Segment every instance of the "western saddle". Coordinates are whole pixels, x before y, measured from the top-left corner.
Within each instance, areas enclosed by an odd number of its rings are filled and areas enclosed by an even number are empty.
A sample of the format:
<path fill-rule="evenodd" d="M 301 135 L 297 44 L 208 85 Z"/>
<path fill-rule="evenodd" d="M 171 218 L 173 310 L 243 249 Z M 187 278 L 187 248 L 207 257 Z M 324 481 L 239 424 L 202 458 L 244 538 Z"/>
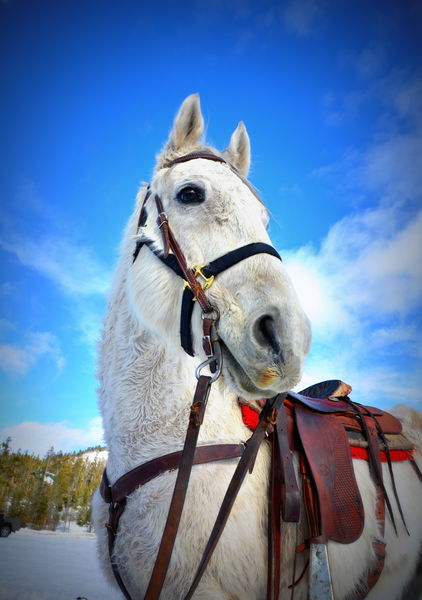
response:
<path fill-rule="evenodd" d="M 218 517 L 190 589 L 184 600 L 192 597 L 222 532 L 239 489 L 246 474 L 252 471 L 258 448 L 263 439 L 268 439 L 272 448 L 269 506 L 267 600 L 278 600 L 280 592 L 281 536 L 283 522 L 299 522 L 302 502 L 305 509 L 309 535 L 302 546 L 311 549 L 313 544 L 325 544 L 330 540 L 347 544 L 359 539 L 364 525 L 364 511 L 352 464 L 353 455 L 368 460 L 370 473 L 376 490 L 376 517 L 379 524 L 379 535 L 372 542 L 375 557 L 356 593 L 356 597 L 364 598 L 377 581 L 383 569 L 385 555 L 384 528 L 386 507 L 394 527 L 397 531 L 391 502 L 384 487 L 381 461 L 388 464 L 395 500 L 401 518 L 407 530 L 394 479 L 392 464 L 393 460 L 408 460 L 422 482 L 422 475 L 413 457 L 413 447 L 403 435 L 401 423 L 391 414 L 380 409 L 352 402 L 348 397 L 334 398 L 330 396 L 341 382 L 332 380 L 317 384 L 298 393 L 281 394 L 276 402 L 266 405 L 259 415 L 240 401 L 244 421 L 254 432 L 246 444 L 221 444 L 196 447 L 192 460 L 194 464 L 241 457 L 222 504 Z M 152 460 L 132 470 L 110 485 L 105 470 L 100 490 L 103 498 L 110 506 L 108 528 L 110 560 L 117 580 L 127 600 L 131 597 L 124 584 L 113 553 L 120 518 L 124 509 L 127 496 L 137 488 L 164 472 L 181 468 L 181 452 L 175 452 Z M 298 485 L 293 459 L 293 452 L 299 453 L 301 486 Z M 145 599 L 158 598 L 165 575 L 155 590 L 148 589 Z M 293 588 L 304 576 L 304 572 L 293 584 Z"/>

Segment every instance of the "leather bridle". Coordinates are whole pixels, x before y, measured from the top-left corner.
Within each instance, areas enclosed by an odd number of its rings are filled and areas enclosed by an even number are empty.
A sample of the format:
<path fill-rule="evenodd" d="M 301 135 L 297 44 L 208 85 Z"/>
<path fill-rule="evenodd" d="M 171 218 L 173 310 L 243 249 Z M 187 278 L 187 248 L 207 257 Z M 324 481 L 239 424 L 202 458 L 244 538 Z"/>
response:
<path fill-rule="evenodd" d="M 189 355 L 194 356 L 191 334 L 191 319 L 195 299 L 202 310 L 202 344 L 206 359 L 196 369 L 197 384 L 191 408 L 188 427 L 182 452 L 164 456 L 137 467 L 110 486 L 105 469 L 100 490 L 103 497 L 109 504 L 109 521 L 107 525 L 110 560 L 116 580 L 126 599 L 132 600 L 113 556 L 118 524 L 126 503 L 126 494 L 157 475 L 161 469 L 168 470 L 168 465 L 176 463 L 178 472 L 166 523 L 153 570 L 144 600 L 158 600 L 165 580 L 186 496 L 192 465 L 217 460 L 240 457 L 239 461 L 223 501 L 220 511 L 186 600 L 193 595 L 223 530 L 235 499 L 247 472 L 251 471 L 260 445 L 276 421 L 277 414 L 287 394 L 280 394 L 268 400 L 261 413 L 259 425 L 245 445 L 224 444 L 196 447 L 212 383 L 220 376 L 222 365 L 222 354 L 217 329 L 219 311 L 210 301 L 205 293 L 215 276 L 243 260 L 260 253 L 265 253 L 281 259 L 277 251 L 270 245 L 263 243 L 252 243 L 231 251 L 201 267 L 190 267 L 172 231 L 160 197 L 155 193 L 154 200 L 158 214 L 156 222 L 162 234 L 163 251 L 157 251 L 150 242 L 142 238 L 137 242 L 133 257 L 134 264 L 142 248 L 145 244 L 164 264 L 185 281 L 182 303 L 180 332 L 182 346 Z M 164 164 L 163 168 L 170 168 L 180 163 L 197 159 L 205 159 L 226 164 L 243 181 L 258 200 L 262 202 L 254 189 L 233 166 L 221 157 L 207 151 L 198 151 L 174 159 Z M 148 185 L 138 220 L 138 230 L 146 224 L 148 201 L 153 193 Z M 202 371 L 208 365 L 211 375 L 203 375 Z"/>
<path fill-rule="evenodd" d="M 191 320 L 194 307 L 194 301 L 197 300 L 203 313 L 207 314 L 211 313 L 218 314 L 216 308 L 211 305 L 205 293 L 211 286 L 217 275 L 245 259 L 257 254 L 266 253 L 282 260 L 275 248 L 265 243 L 251 243 L 229 252 L 205 265 L 189 267 L 182 251 L 171 229 L 159 195 L 155 193 L 154 198 L 158 214 L 157 223 L 162 235 L 163 245 L 163 251 L 158 250 L 148 241 L 143 238 L 137 241 L 133 257 L 135 263 L 141 249 L 145 245 L 168 267 L 177 275 L 184 280 L 180 322 L 180 333 L 181 345 L 187 354 L 194 357 L 191 329 Z M 179 157 L 165 163 L 163 168 L 170 168 L 181 163 L 197 159 L 204 159 L 226 164 L 242 181 L 262 204 L 262 202 L 257 193 L 249 182 L 231 165 L 223 158 L 207 151 L 197 151 Z M 152 194 L 150 186 L 148 186 L 141 209 L 138 221 L 138 230 L 146 225 L 147 215 L 147 203 Z"/>

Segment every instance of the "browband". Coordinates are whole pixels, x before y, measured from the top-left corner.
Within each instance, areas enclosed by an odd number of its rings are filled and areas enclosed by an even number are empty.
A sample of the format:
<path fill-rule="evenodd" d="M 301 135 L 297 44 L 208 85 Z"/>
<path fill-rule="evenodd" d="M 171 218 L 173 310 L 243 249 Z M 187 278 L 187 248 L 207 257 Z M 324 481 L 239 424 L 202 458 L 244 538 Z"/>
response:
<path fill-rule="evenodd" d="M 161 168 L 170 168 L 178 164 L 197 159 L 204 159 L 222 163 L 227 165 L 233 173 L 239 177 L 261 204 L 263 204 L 262 200 L 252 184 L 230 163 L 222 157 L 205 150 L 198 150 L 173 159 L 165 163 Z"/>
<path fill-rule="evenodd" d="M 163 168 L 169 168 L 177 164 L 190 161 L 196 159 L 205 159 L 223 163 L 229 164 L 224 158 L 215 154 L 214 153 L 202 150 L 198 150 L 179 157 L 173 159 L 164 163 Z"/>

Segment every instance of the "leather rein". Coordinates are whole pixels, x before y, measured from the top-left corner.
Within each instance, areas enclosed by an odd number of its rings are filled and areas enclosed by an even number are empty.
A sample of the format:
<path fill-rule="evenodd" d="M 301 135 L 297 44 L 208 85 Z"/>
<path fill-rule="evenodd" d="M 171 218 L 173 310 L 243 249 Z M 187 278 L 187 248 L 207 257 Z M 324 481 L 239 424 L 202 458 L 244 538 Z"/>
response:
<path fill-rule="evenodd" d="M 259 447 L 276 422 L 278 412 L 287 394 L 280 394 L 268 400 L 260 415 L 258 426 L 245 444 L 219 444 L 197 447 L 197 442 L 212 383 L 221 375 L 222 355 L 217 329 L 219 311 L 209 300 L 205 293 L 216 275 L 245 259 L 260 253 L 269 254 L 281 260 L 277 251 L 270 245 L 263 243 L 252 243 L 227 253 L 204 266 L 190 268 L 170 226 L 159 195 L 155 193 L 154 198 L 158 214 L 156 222 L 161 232 L 163 243 L 163 251 L 159 252 L 147 241 L 141 239 L 137 242 L 133 257 L 134 263 L 143 245 L 147 246 L 164 264 L 185 281 L 182 304 L 180 333 L 182 346 L 189 355 L 194 355 L 191 331 L 191 317 L 196 299 L 201 309 L 203 329 L 202 346 L 207 358 L 196 369 L 197 384 L 191 408 L 183 450 L 142 464 L 124 475 L 111 486 L 105 469 L 99 492 L 109 505 L 109 520 L 107 524 L 109 554 L 114 576 L 125 598 L 131 600 L 131 596 L 124 582 L 114 557 L 114 547 L 120 518 L 125 508 L 127 496 L 135 489 L 165 471 L 179 469 L 161 541 L 144 600 L 158 600 L 164 584 L 182 513 L 188 486 L 192 465 L 223 459 L 240 458 L 222 503 L 221 507 L 192 584 L 185 598 L 187 600 L 193 595 L 223 530 L 238 492 L 247 472 L 252 470 Z M 253 188 L 234 167 L 221 157 L 207 151 L 198 151 L 177 158 L 164 164 L 163 168 L 170 168 L 179 163 L 197 159 L 205 159 L 226 164 L 248 187 L 258 200 L 262 202 Z M 153 193 L 148 185 L 138 220 L 138 230 L 147 223 L 147 202 Z M 208 365 L 211 375 L 203 375 L 202 370 Z"/>

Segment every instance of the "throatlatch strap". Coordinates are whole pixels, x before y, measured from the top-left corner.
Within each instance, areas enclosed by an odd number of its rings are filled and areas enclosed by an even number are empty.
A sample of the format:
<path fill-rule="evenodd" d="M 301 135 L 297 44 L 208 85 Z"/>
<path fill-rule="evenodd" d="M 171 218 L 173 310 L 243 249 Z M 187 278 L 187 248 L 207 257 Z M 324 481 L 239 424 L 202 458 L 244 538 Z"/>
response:
<path fill-rule="evenodd" d="M 184 279 L 183 271 L 182 271 L 174 254 L 170 254 L 166 257 L 165 257 L 157 251 L 154 251 L 154 254 L 168 267 L 177 275 L 181 278 Z"/>

